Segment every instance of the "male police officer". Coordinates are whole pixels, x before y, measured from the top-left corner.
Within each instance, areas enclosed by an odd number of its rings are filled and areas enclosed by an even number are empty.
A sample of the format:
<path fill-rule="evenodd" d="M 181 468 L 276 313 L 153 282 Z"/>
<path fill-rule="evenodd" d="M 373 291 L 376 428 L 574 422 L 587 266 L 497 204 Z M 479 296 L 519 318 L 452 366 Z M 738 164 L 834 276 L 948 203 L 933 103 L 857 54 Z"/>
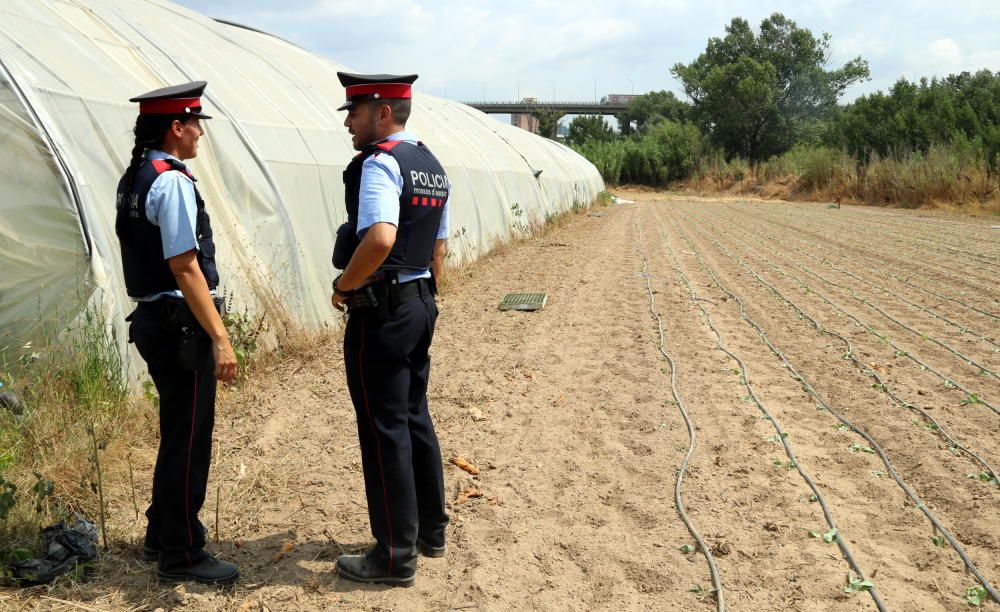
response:
<path fill-rule="evenodd" d="M 418 76 L 337 74 L 347 91 L 345 125 L 353 137 L 353 147 L 360 152 L 344 171 L 348 221 L 338 232 L 333 265 L 344 270 L 334 283 L 333 306 L 349 311 L 344 346 L 347 381 L 356 412 L 370 524 L 377 545 L 365 555 L 343 555 L 337 559 L 338 574 L 353 581 L 406 585 L 414 583 L 417 552 L 437 558 L 445 554 L 446 513 L 440 449 L 428 409 L 426 393 L 430 364 L 428 353 L 437 316 L 434 277 L 441 274 L 448 230 L 447 205 L 451 186 L 441 165 L 427 147 L 404 128 L 410 112 L 413 82 Z"/>
<path fill-rule="evenodd" d="M 211 452 L 216 380 L 230 381 L 237 373 L 236 358 L 212 294 L 219 282 L 211 223 L 193 175 L 182 160 L 195 157 L 203 130 L 199 121 L 211 118 L 202 113 L 200 97 L 207 83 L 200 81 L 149 92 L 130 100 L 140 105 L 131 160 L 118 186 L 116 229 L 121 248 L 127 294 L 139 304 L 127 320 L 131 321 L 129 334 L 143 358 L 159 394 L 160 443 L 153 479 L 152 503 L 146 513 L 148 522 L 142 557 L 159 561 L 156 574 L 163 581 L 193 580 L 206 583 L 230 583 L 239 577 L 237 566 L 215 559 L 204 550 L 205 529 L 197 517 L 205 496 Z"/>

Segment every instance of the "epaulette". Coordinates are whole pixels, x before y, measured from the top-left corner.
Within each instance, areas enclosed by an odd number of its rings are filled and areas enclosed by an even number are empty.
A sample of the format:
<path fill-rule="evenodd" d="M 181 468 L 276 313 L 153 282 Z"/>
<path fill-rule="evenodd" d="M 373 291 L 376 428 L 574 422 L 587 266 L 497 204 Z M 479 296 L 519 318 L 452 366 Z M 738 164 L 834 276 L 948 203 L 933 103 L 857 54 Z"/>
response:
<path fill-rule="evenodd" d="M 167 158 L 169 159 L 162 159 L 152 160 L 151 163 L 158 175 L 170 170 L 174 170 L 182 172 L 193 181 L 197 180 L 187 167 L 181 162 L 177 160 Z"/>

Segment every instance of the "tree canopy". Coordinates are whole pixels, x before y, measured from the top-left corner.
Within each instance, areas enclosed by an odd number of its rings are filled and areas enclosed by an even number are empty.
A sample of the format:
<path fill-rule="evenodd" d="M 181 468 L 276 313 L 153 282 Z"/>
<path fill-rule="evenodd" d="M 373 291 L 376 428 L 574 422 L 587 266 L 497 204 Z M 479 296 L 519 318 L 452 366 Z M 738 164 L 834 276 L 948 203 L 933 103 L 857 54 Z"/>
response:
<path fill-rule="evenodd" d="M 894 84 L 888 94 L 880 92 L 862 97 L 835 113 L 826 134 L 826 143 L 863 158 L 875 153 L 883 156 L 896 155 L 914 150 L 926 152 L 931 145 L 963 140 L 983 149 L 986 157 L 994 169 L 998 167 L 1000 152 L 1000 74 L 983 69 L 975 73 L 966 72 L 950 75 L 942 79 L 922 79 L 916 83 L 901 79 Z"/>
<path fill-rule="evenodd" d="M 574 118 L 570 124 L 567 139 L 569 143 L 573 144 L 580 145 L 589 140 L 601 142 L 607 142 L 615 139 L 616 135 L 613 129 L 605 120 L 601 115 L 582 115 Z"/>
<path fill-rule="evenodd" d="M 630 135 L 633 131 L 632 122 L 636 124 L 634 131 L 642 132 L 657 122 L 665 119 L 678 123 L 682 123 L 687 121 L 690 109 L 690 105 L 678 99 L 671 91 L 659 91 L 640 95 L 633 99 L 626 111 L 615 116 L 618 122 L 620 131 L 624 135 Z"/>
<path fill-rule="evenodd" d="M 711 38 L 704 52 L 690 64 L 676 63 L 671 72 L 681 81 L 685 94 L 692 100 L 691 117 L 715 145 L 721 147 L 728 156 L 740 156 L 752 159 L 764 159 L 788 150 L 795 142 L 817 138 L 821 131 L 820 124 L 835 106 L 839 97 L 847 87 L 869 77 L 868 63 L 859 56 L 834 70 L 826 70 L 830 57 L 829 34 L 823 33 L 819 38 L 778 12 L 761 21 L 759 33 L 755 33 L 748 22 L 740 17 L 732 19 L 723 38 Z"/>

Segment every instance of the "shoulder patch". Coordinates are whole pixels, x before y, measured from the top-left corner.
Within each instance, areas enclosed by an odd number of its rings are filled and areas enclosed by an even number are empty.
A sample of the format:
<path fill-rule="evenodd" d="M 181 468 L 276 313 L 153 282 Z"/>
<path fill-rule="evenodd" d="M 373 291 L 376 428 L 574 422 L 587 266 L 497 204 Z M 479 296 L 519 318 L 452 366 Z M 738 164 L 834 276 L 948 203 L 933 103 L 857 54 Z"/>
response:
<path fill-rule="evenodd" d="M 160 159 L 156 160 L 150 160 L 158 176 L 166 172 L 172 170 L 180 172 L 185 175 L 193 181 L 196 181 L 195 177 L 185 165 L 172 159 Z"/>
<path fill-rule="evenodd" d="M 393 141 L 387 141 L 379 143 L 376 146 L 384 151 L 388 152 L 390 151 L 403 141 L 399 140 Z"/>
<path fill-rule="evenodd" d="M 168 161 L 164 159 L 159 159 L 155 160 L 152 160 L 151 163 L 155 170 L 157 174 L 161 174 L 169 170 L 172 170 L 173 168 L 172 164 Z"/>

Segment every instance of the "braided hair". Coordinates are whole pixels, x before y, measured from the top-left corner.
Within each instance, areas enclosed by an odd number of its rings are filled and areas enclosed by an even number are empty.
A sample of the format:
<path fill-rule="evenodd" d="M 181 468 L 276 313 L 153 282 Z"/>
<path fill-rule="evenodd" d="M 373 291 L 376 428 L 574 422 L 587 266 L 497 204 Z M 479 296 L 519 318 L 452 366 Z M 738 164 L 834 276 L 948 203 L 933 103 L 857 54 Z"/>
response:
<path fill-rule="evenodd" d="M 135 138 L 135 143 L 132 151 L 129 165 L 125 171 L 123 181 L 124 193 L 128 193 L 131 189 L 136 173 L 144 160 L 145 152 L 149 149 L 158 148 L 162 146 L 164 138 L 175 120 L 185 123 L 193 118 L 188 114 L 139 114 L 133 131 Z"/>

